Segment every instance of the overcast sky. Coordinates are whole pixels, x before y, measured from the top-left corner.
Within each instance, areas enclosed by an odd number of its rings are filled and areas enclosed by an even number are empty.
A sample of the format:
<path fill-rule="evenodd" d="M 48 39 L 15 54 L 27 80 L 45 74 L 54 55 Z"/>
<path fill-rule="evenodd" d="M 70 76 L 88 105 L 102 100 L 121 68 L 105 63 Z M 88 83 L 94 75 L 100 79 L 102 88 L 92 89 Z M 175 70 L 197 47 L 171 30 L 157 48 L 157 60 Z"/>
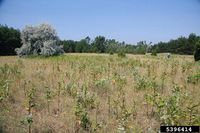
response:
<path fill-rule="evenodd" d="M 113 38 L 119 41 L 123 41 L 134 44 L 139 41 L 144 40 L 155 43 L 159 41 L 165 41 L 182 36 L 187 36 L 193 32 L 200 36 L 200 0 L 0 0 L 0 24 L 6 24 L 15 28 L 22 29 L 26 25 L 36 25 L 45 22 L 50 24 L 57 30 L 58 36 L 62 39 L 68 39 L 79 40 L 88 36 L 92 38 L 98 35 L 102 35 L 108 38 Z"/>

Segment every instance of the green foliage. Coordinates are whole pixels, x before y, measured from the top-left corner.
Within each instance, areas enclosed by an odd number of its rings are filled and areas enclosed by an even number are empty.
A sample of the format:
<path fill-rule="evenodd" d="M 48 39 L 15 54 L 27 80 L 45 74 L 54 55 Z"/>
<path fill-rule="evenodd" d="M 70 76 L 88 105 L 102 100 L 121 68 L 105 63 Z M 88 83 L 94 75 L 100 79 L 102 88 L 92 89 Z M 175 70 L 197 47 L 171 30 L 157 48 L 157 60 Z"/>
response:
<path fill-rule="evenodd" d="M 182 69 L 183 74 L 185 72 L 189 72 L 187 71 L 191 70 L 192 65 L 191 61 L 190 63 L 184 63 L 181 65 Z"/>
<path fill-rule="evenodd" d="M 94 84 L 95 84 L 95 88 L 97 89 L 98 93 L 107 93 L 105 92 L 109 91 L 109 84 L 108 86 L 109 82 L 109 79 L 103 78 L 104 79 L 96 80 Z"/>
<path fill-rule="evenodd" d="M 21 45 L 20 32 L 18 29 L 15 29 L 11 27 L 9 27 L 5 25 L 5 26 L 0 24 L 0 55 L 16 55 L 15 48 L 21 47 L 22 43 Z"/>
<path fill-rule="evenodd" d="M 163 124 L 172 125 L 177 125 L 181 124 L 179 120 L 180 120 L 181 112 L 182 114 L 181 110 L 182 111 L 180 107 L 181 107 L 181 101 L 180 103 L 181 98 L 181 94 L 180 89 L 179 87 L 175 86 L 172 91 L 172 95 L 165 100 L 165 104 L 163 101 L 163 98 L 162 100 L 163 106 L 157 106 L 158 104 L 157 105 L 156 103 L 157 108 L 160 108 L 159 113 L 159 115 Z M 159 104 L 160 100 L 157 100 L 157 101 Z M 165 108 L 163 111 L 162 108 Z M 164 113 L 161 113 L 162 112 Z"/>
<path fill-rule="evenodd" d="M 188 120 L 187 125 L 199 125 L 200 123 L 200 118 L 199 109 L 198 109 L 200 105 L 200 103 L 195 103 L 190 97 L 188 104 L 188 105 L 184 112 L 183 113 L 184 118 Z"/>
<path fill-rule="evenodd" d="M 124 51 L 124 53 L 141 54 L 145 54 L 146 51 L 148 46 L 146 43 L 146 41 L 141 41 L 136 44 L 138 45 L 128 44 L 124 43 L 126 42 L 119 42 L 114 39 L 107 39 L 103 36 L 98 36 L 96 37 L 95 37 L 94 41 L 90 41 L 90 39 L 91 38 L 87 37 L 84 39 L 79 40 L 81 41 L 66 40 L 60 41 L 60 45 L 63 45 L 64 50 L 66 53 L 70 52 L 87 53 L 85 52 L 103 53 L 108 53 L 111 55 L 115 53 L 119 53 L 122 51 Z"/>
<path fill-rule="evenodd" d="M 132 114 L 133 116 L 134 112 L 134 109 L 128 107 L 127 103 L 126 103 L 124 87 L 125 83 L 123 79 L 118 76 L 118 77 L 116 81 L 117 82 L 119 83 L 117 84 L 121 84 L 121 87 L 118 88 L 121 88 L 117 90 L 118 92 L 117 98 L 113 100 L 112 109 L 113 114 L 114 114 L 117 121 L 117 130 L 120 132 L 128 132 L 130 128 L 129 125 L 130 119 Z"/>
<path fill-rule="evenodd" d="M 146 41 L 141 41 L 137 43 L 137 45 L 136 50 L 137 54 L 145 54 L 146 52 L 146 50 L 148 46 L 146 43 Z"/>
<path fill-rule="evenodd" d="M 7 96 L 0 102 L 1 109 L 0 114 L 2 121 L 3 129 L 10 131 L 13 129 L 17 132 L 26 132 L 25 129 L 32 125 L 32 132 L 43 132 L 46 126 L 52 132 L 76 132 L 75 129 L 79 129 L 78 132 L 104 132 L 108 131 L 113 132 L 156 132 L 159 125 L 199 125 L 200 123 L 198 92 L 199 78 L 199 71 L 198 73 L 199 64 L 192 61 L 191 56 L 173 56 L 170 60 L 161 58 L 154 58 L 150 56 L 132 56 L 122 59 L 115 56 L 88 55 L 82 55 L 78 54 L 74 55 L 70 54 L 66 56 L 46 58 L 24 59 L 20 59 L 15 66 L 10 59 L 9 64 L 1 65 L 0 70 L 0 78 L 5 87 L 3 90 Z M 22 104 L 26 99 L 29 104 L 28 110 L 32 109 L 29 114 L 24 113 Z M 168 88 L 172 86 L 172 80 L 184 87 L 174 86 L 172 90 Z M 23 128 L 19 123 L 19 119 L 23 115 L 24 119 L 22 123 L 28 127 Z M 46 109 L 51 103 L 52 112 L 47 114 Z M 60 113 L 57 113 L 57 102 L 60 102 Z M 19 78 L 15 75 L 22 73 L 24 77 Z M 5 86 L 7 81 L 13 81 L 8 83 L 9 89 Z M 38 86 L 30 87 L 29 83 Z M 189 82 L 185 82 L 185 77 L 189 79 Z M 28 67 L 22 65 L 30 63 Z M 33 91 L 37 87 L 39 92 Z M 161 88 L 165 90 L 161 94 Z M 27 69 L 23 71 L 19 68 Z M 39 77 L 43 75 L 43 80 Z M 140 126 L 144 121 L 144 126 Z M 77 124 L 79 128 L 73 126 Z M 171 69 L 175 72 L 170 73 Z M 132 90 L 134 88 L 140 91 Z M 55 118 L 52 124 L 52 118 Z M 8 59 L 7 56 L 2 58 Z M 159 65 L 159 69 L 155 68 Z M 190 82 L 196 84 L 188 84 Z M 26 92 L 24 97 L 23 92 Z M 7 62 L 3 60 L 2 63 Z M 27 81 L 31 79 L 28 84 Z M 14 92 L 5 91 L 10 90 Z M 59 129 L 60 126 L 64 127 Z M 186 97 L 186 91 L 188 96 Z M 145 103 L 143 97 L 145 97 Z M 16 115 L 16 112 L 20 113 Z M 133 74 L 131 73 L 133 69 Z"/>
<path fill-rule="evenodd" d="M 95 39 L 92 45 L 94 51 L 92 52 L 103 53 L 105 52 L 105 37 L 103 36 L 98 36 L 96 37 L 95 38 Z"/>
<path fill-rule="evenodd" d="M 155 50 L 153 50 L 151 54 L 153 56 L 157 56 L 157 51 Z"/>
<path fill-rule="evenodd" d="M 76 42 L 72 40 L 63 40 L 62 42 L 61 40 L 59 44 L 63 46 L 63 51 L 64 49 L 65 53 L 71 53 L 75 52 L 75 50 L 77 42 Z"/>
<path fill-rule="evenodd" d="M 8 97 L 10 94 L 10 85 L 13 80 L 20 75 L 19 66 L 16 64 L 12 65 L 14 66 L 7 65 L 9 64 L 4 64 L 4 65 L 0 67 L 0 102 L 4 99 Z"/>
<path fill-rule="evenodd" d="M 136 90 L 143 90 L 148 89 L 146 88 L 153 89 L 157 87 L 156 81 L 155 83 L 154 79 L 151 79 L 144 76 L 139 75 L 139 74 L 135 68 L 133 72 L 135 82 L 136 82 L 135 86 Z"/>
<path fill-rule="evenodd" d="M 65 87 L 65 91 L 68 95 L 73 97 L 74 99 L 77 95 L 77 85 L 73 82 L 68 83 Z"/>
<path fill-rule="evenodd" d="M 118 131 L 123 132 L 125 132 L 129 130 L 129 128 L 128 123 L 133 112 L 131 111 L 133 110 L 129 110 L 126 104 L 125 98 L 125 94 L 122 90 L 122 93 L 121 93 L 119 101 L 118 100 L 119 104 L 118 102 L 119 109 L 118 113 L 119 113 L 117 118 L 118 122 Z"/>
<path fill-rule="evenodd" d="M 185 100 L 187 97 L 181 90 L 181 88 L 177 86 L 174 86 L 172 90 L 172 94 L 170 96 L 166 97 L 164 97 L 157 92 L 152 95 L 153 94 L 146 94 L 145 96 L 145 100 L 148 104 L 152 105 L 155 109 L 155 111 L 156 115 L 161 123 L 161 124 L 166 125 L 192 125 L 197 124 L 200 122 L 199 120 L 200 116 L 196 114 L 198 114 L 198 108 L 200 104 L 197 104 L 190 102 L 185 109 L 184 107 L 183 109 L 182 104 L 186 104 Z"/>
<path fill-rule="evenodd" d="M 85 130 L 89 130 L 91 127 L 91 122 L 89 118 L 87 110 L 84 108 L 83 107 L 79 101 L 77 101 L 76 104 L 75 109 L 75 113 L 76 119 L 79 123 L 80 121 L 80 124 L 81 128 Z"/>
<path fill-rule="evenodd" d="M 85 129 L 86 130 L 87 130 L 91 127 L 91 123 L 89 119 L 88 114 L 86 111 L 83 111 L 81 115 L 81 127 Z"/>
<path fill-rule="evenodd" d="M 199 61 L 200 59 L 200 46 L 197 46 L 194 53 L 194 59 L 195 61 Z"/>
<path fill-rule="evenodd" d="M 75 112 L 76 120 L 79 121 L 80 121 L 80 125 L 82 129 L 87 130 L 89 130 L 91 128 L 91 124 L 92 124 L 89 118 L 88 113 L 88 109 L 93 109 L 95 108 L 94 97 L 90 97 L 88 93 L 87 88 L 86 86 L 83 86 L 81 92 L 77 94 L 76 99 L 75 111 L 73 112 Z"/>
<path fill-rule="evenodd" d="M 161 76 L 161 84 L 162 94 L 164 90 L 164 84 L 166 79 L 167 73 L 165 72 L 163 72 Z"/>
<path fill-rule="evenodd" d="M 139 75 L 136 81 L 136 86 L 134 87 L 138 90 L 146 89 L 148 86 L 148 82 L 146 78 L 145 77 L 141 77 Z"/>
<path fill-rule="evenodd" d="M 53 93 L 47 85 L 45 88 L 45 98 L 47 102 L 47 104 L 48 114 L 50 111 L 50 103 L 52 99 L 53 95 Z"/>
<path fill-rule="evenodd" d="M 36 92 L 36 88 L 35 87 L 31 87 L 33 88 L 27 89 L 26 94 L 27 97 L 26 98 L 27 107 L 30 115 L 31 112 L 31 109 L 36 106 L 36 94 L 35 94 Z"/>
<path fill-rule="evenodd" d="M 32 115 L 27 115 L 24 119 L 20 121 L 22 123 L 20 124 L 27 125 L 31 125 L 33 123 L 33 119 Z"/>
<path fill-rule="evenodd" d="M 31 133 L 31 127 L 34 121 L 33 122 L 33 118 L 32 114 L 30 114 L 26 115 L 26 117 L 22 120 L 20 122 L 21 126 L 22 125 L 28 126 L 28 133 Z"/>
<path fill-rule="evenodd" d="M 126 80 L 125 76 L 121 76 L 120 74 L 116 73 L 115 72 L 112 78 L 114 83 L 115 86 L 116 84 L 116 88 L 119 90 L 122 90 L 125 85 L 127 84 L 127 80 Z"/>
<path fill-rule="evenodd" d="M 200 79 L 200 72 L 198 73 L 197 73 L 193 75 L 188 76 L 187 78 L 187 82 L 190 83 L 196 84 L 199 83 Z"/>
<path fill-rule="evenodd" d="M 184 37 L 180 37 L 176 39 L 172 40 L 172 38 L 170 41 L 166 42 L 160 42 L 151 47 L 151 51 L 152 51 L 157 49 L 158 51 L 156 52 L 162 53 L 166 53 L 168 52 L 176 54 L 182 54 L 193 55 L 193 53 L 195 50 L 195 45 L 198 40 L 200 37 L 195 35 L 196 34 L 192 33 L 187 37 L 189 38 Z"/>
<path fill-rule="evenodd" d="M 5 66 L 0 67 L 0 73 L 3 78 L 11 78 L 12 76 L 16 76 L 20 75 L 19 67 L 21 67 L 17 64 L 14 64 L 13 66 L 6 64 L 3 65 Z"/>
<path fill-rule="evenodd" d="M 52 95 L 52 92 L 49 87 L 46 86 L 45 89 L 46 87 L 46 93 L 45 98 L 48 100 L 46 101 L 50 101 L 52 97 L 53 93 Z"/>
<path fill-rule="evenodd" d="M 124 52 L 120 51 L 118 54 L 118 57 L 122 57 L 122 58 L 126 57 L 126 54 Z"/>
<path fill-rule="evenodd" d="M 26 98 L 25 103 L 26 101 L 26 108 L 28 112 L 28 114 L 25 118 L 25 119 L 21 121 L 21 125 L 22 124 L 28 125 L 28 132 L 31 133 L 31 127 L 33 122 L 32 109 L 33 108 L 36 106 L 36 88 L 34 87 L 33 87 L 26 89 L 26 93 L 25 91 L 26 95 L 25 93 Z"/>
<path fill-rule="evenodd" d="M 153 106 L 155 108 L 155 112 L 159 119 L 163 125 L 175 125 L 180 124 L 179 121 L 181 113 L 180 103 L 181 97 L 180 88 L 176 86 L 175 86 L 172 91 L 172 92 L 171 96 L 167 97 L 168 98 L 163 97 L 157 92 L 152 95 L 151 94 L 147 94 L 145 97 L 146 102 Z"/>
<path fill-rule="evenodd" d="M 112 55 L 115 53 L 112 51 L 110 51 L 109 54 Z"/>
<path fill-rule="evenodd" d="M 105 53 L 119 53 L 122 49 L 125 53 L 140 54 L 144 54 L 147 52 L 152 52 L 152 55 L 156 55 L 157 52 L 161 53 L 166 52 L 164 53 L 168 52 L 178 54 L 187 54 L 191 55 L 195 52 L 194 56 L 196 61 L 199 60 L 199 48 L 195 48 L 196 43 L 197 43 L 200 38 L 200 37 L 193 33 L 192 33 L 187 37 L 180 37 L 176 39 L 172 40 L 168 42 L 160 42 L 152 46 L 153 45 L 147 45 L 146 41 L 141 41 L 139 42 L 135 45 L 131 44 L 127 44 L 124 42 L 119 42 L 114 39 L 107 39 L 103 36 L 99 36 L 95 37 L 94 41 L 91 42 L 89 37 L 84 38 L 79 41 L 69 40 L 65 40 L 59 41 L 59 45 L 62 45 L 64 50 L 66 53 L 71 52 L 77 52 L 82 53 L 86 52 Z M 12 55 L 16 54 L 15 52 L 15 48 L 18 48 L 22 46 L 20 36 L 20 31 L 13 28 L 9 28 L 8 26 L 0 25 L 0 55 Z M 35 47 L 40 43 L 42 42 L 37 42 L 34 47 L 34 48 L 38 49 L 33 52 L 37 52 L 39 53 L 42 51 Z M 48 51 L 44 51 L 43 49 L 43 53 L 46 53 L 50 51 L 49 46 L 44 49 L 48 49 Z M 44 45 L 54 45 L 54 42 L 49 42 Z M 34 38 L 31 43 L 35 42 Z M 58 48 L 54 49 L 58 51 Z M 25 52 L 29 51 L 27 50 L 29 49 L 25 49 L 28 51 L 23 51 Z"/>
<path fill-rule="evenodd" d="M 120 51 L 124 51 L 125 53 L 140 54 L 146 54 L 144 53 L 149 52 L 153 53 L 150 55 L 156 56 L 158 52 L 159 53 L 168 53 L 168 52 L 176 54 L 187 54 L 191 55 L 194 53 L 195 49 L 195 45 L 200 37 L 195 35 L 196 34 L 192 33 L 188 36 L 188 38 L 185 37 L 181 37 L 174 40 L 170 40 L 169 42 L 160 42 L 154 45 L 149 45 L 145 42 L 147 41 L 142 41 L 138 42 L 136 45 L 131 44 L 127 44 L 124 42 L 119 42 L 114 39 L 105 39 L 105 37 L 101 36 L 97 36 L 91 44 L 91 45 L 88 43 L 82 43 L 84 42 L 82 41 L 87 39 L 83 39 L 77 42 L 73 41 L 74 40 L 61 41 L 64 46 L 65 52 L 86 52 L 105 53 L 111 53 L 109 54 L 115 53 L 119 53 Z M 195 53 L 199 53 L 197 49 Z"/>
<path fill-rule="evenodd" d="M 90 94 L 89 94 L 87 86 L 83 85 L 85 86 L 82 86 L 82 90 L 78 96 L 76 97 L 78 97 L 78 101 L 81 103 L 84 108 L 89 109 L 94 109 L 95 107 L 95 100 L 94 95 L 90 96 Z"/>
<path fill-rule="evenodd" d="M 0 84 L 0 102 L 4 99 L 8 97 L 9 96 L 9 92 L 10 82 L 9 80 L 4 80 L 6 81 L 1 81 Z"/>
<path fill-rule="evenodd" d="M 90 51 L 90 47 L 86 40 L 84 39 L 83 39 L 78 42 L 77 43 L 75 49 L 76 52 L 81 53 L 86 53 Z"/>

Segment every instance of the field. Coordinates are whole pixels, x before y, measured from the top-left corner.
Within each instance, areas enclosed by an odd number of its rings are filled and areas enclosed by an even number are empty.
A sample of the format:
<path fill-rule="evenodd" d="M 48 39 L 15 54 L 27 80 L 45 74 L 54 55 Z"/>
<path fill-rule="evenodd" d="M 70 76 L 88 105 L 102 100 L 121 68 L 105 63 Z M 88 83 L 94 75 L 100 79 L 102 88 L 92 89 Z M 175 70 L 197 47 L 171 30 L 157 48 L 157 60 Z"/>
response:
<path fill-rule="evenodd" d="M 200 62 L 194 62 L 193 56 L 189 56 L 173 55 L 169 58 L 161 54 L 157 56 L 145 55 L 128 55 L 125 57 L 118 57 L 117 55 L 101 54 L 64 54 L 66 55 L 45 58 L 41 57 L 20 58 L 16 56 L 6 56 L 0 57 L 0 132 L 21 133 L 25 132 L 42 133 L 87 132 L 97 132 L 104 133 L 121 132 L 150 133 L 158 132 L 160 125 L 200 125 Z"/>

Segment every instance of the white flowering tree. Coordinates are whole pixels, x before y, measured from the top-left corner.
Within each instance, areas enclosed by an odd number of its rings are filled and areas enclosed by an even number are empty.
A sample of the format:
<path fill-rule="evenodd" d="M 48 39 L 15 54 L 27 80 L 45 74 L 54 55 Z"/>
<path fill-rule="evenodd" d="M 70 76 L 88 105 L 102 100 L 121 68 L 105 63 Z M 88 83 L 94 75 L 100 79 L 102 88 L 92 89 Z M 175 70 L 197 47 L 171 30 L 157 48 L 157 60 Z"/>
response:
<path fill-rule="evenodd" d="M 59 39 L 57 35 L 55 30 L 48 24 L 42 24 L 38 26 L 26 26 L 21 32 L 21 36 L 22 44 L 23 44 L 21 48 L 17 48 L 16 51 L 19 56 L 30 55 L 42 55 L 46 56 L 57 55 L 64 53 L 64 52 L 61 46 L 58 45 Z"/>

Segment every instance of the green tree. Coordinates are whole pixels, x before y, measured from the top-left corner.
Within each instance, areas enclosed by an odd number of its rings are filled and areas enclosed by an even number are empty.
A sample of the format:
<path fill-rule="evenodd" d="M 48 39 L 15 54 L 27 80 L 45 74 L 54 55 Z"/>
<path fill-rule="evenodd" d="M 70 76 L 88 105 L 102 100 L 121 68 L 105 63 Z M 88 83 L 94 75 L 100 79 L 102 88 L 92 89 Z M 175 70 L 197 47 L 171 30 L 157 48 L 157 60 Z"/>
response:
<path fill-rule="evenodd" d="M 71 53 L 75 52 L 75 50 L 77 42 L 72 40 L 62 40 L 64 41 L 60 41 L 60 45 L 63 45 L 63 50 L 67 53 Z"/>
<path fill-rule="evenodd" d="M 200 37 L 193 33 L 192 33 L 187 37 L 182 37 L 182 36 L 176 39 L 171 39 L 170 41 L 166 42 L 160 42 L 151 47 L 151 51 L 152 51 L 157 48 L 157 51 L 161 53 L 164 52 L 168 52 L 176 54 L 184 54 L 191 55 L 193 54 L 195 49 L 195 45 L 198 40 Z"/>
<path fill-rule="evenodd" d="M 103 36 L 97 36 L 94 41 L 92 47 L 93 45 L 93 52 L 104 53 L 105 51 L 105 37 Z"/>
<path fill-rule="evenodd" d="M 21 45 L 20 32 L 20 31 L 11 27 L 9 27 L 5 25 L 0 25 L 0 55 L 16 55 L 15 48 L 21 47 L 22 43 Z"/>
<path fill-rule="evenodd" d="M 76 46 L 75 51 L 79 53 L 89 52 L 90 51 L 90 47 L 89 44 L 88 44 L 86 39 L 83 39 L 79 41 Z"/>
<path fill-rule="evenodd" d="M 137 43 L 137 47 L 136 50 L 137 54 L 145 54 L 146 52 L 147 46 L 146 41 L 141 41 Z"/>

